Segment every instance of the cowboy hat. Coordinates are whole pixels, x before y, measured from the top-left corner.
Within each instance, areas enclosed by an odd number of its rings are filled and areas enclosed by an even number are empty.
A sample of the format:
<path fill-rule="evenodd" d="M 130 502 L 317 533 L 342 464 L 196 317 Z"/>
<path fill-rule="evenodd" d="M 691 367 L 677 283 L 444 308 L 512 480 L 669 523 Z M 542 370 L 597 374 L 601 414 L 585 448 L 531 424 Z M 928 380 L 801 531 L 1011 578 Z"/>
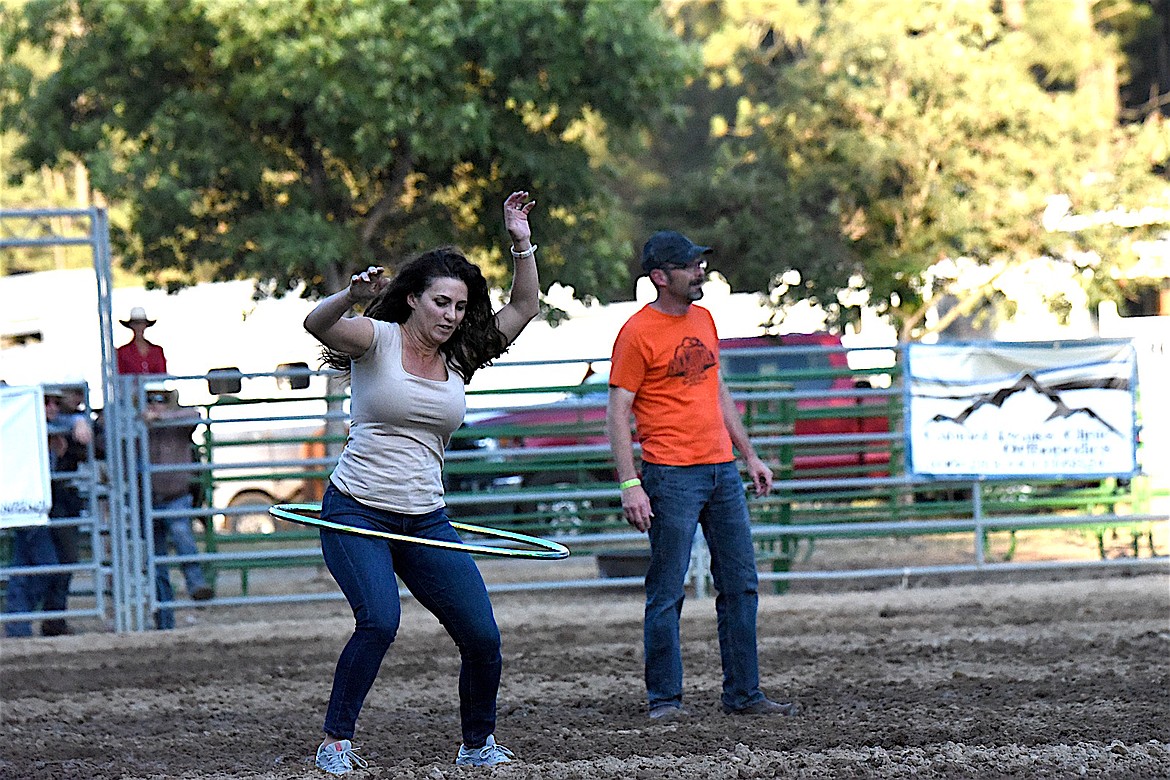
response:
<path fill-rule="evenodd" d="M 120 320 L 121 324 L 126 327 L 131 327 L 131 323 L 136 322 L 145 322 L 147 326 L 153 326 L 157 321 L 148 318 L 143 307 L 132 307 L 128 320 Z"/>

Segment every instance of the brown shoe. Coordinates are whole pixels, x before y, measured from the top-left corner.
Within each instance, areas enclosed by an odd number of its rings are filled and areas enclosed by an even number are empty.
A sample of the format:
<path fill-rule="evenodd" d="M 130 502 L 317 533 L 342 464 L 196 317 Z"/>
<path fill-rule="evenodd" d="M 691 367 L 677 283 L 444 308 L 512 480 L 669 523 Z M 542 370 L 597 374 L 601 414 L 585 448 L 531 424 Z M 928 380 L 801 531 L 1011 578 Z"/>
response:
<path fill-rule="evenodd" d="M 802 708 L 797 702 L 778 702 L 765 698 L 739 709 L 734 709 L 725 704 L 723 706 L 724 713 L 732 715 L 762 716 L 793 716 L 801 713 Z"/>
<path fill-rule="evenodd" d="M 196 601 L 205 601 L 211 599 L 214 594 L 212 588 L 205 585 L 197 588 L 191 593 L 192 599 Z"/>

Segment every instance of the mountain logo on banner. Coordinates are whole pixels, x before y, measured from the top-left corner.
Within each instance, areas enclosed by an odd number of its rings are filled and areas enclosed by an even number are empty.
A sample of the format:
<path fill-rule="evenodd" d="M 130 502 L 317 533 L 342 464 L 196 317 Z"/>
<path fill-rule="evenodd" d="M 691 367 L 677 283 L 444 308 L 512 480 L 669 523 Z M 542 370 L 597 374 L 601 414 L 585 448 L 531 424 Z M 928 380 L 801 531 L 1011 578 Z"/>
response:
<path fill-rule="evenodd" d="M 1095 421 L 1114 434 L 1121 435 L 1119 431 L 1088 407 L 1073 408 L 1066 404 L 1061 397 L 1061 391 L 1091 389 L 1110 389 L 1129 390 L 1129 383 L 1125 378 L 1113 377 L 1097 379 L 1081 379 L 1064 382 L 1049 387 L 1040 382 L 1031 374 L 1025 373 L 1011 386 L 1000 388 L 993 392 L 974 396 L 970 404 L 957 415 L 936 414 L 929 422 L 949 422 L 964 426 L 972 415 L 992 407 L 1002 412 L 1010 406 L 1014 410 L 1027 409 L 1033 419 L 1046 414 L 1042 422 L 1080 417 Z"/>

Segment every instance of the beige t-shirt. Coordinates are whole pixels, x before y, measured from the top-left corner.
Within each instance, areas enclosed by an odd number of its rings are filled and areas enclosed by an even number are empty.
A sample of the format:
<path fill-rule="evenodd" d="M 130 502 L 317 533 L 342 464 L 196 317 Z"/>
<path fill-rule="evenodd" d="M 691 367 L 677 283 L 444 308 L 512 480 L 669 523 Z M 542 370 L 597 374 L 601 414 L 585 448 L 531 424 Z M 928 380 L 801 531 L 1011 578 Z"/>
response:
<path fill-rule="evenodd" d="M 447 381 L 430 380 L 409 374 L 402 366 L 402 346 L 400 325 L 373 319 L 374 335 L 370 349 L 351 362 L 351 425 L 348 440 L 331 479 L 340 490 L 367 506 L 405 514 L 423 514 L 444 506 L 442 472 L 445 448 L 453 431 L 463 422 L 466 406 L 464 382 L 457 372 L 449 368 Z"/>

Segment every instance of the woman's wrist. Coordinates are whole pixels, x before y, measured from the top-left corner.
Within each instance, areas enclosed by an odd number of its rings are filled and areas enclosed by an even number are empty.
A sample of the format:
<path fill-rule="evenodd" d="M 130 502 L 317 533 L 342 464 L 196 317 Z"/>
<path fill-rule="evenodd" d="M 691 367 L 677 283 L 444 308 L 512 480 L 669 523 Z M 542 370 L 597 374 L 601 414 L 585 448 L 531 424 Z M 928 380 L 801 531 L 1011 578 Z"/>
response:
<path fill-rule="evenodd" d="M 510 251 L 513 258 L 517 260 L 534 256 L 538 246 L 526 240 L 517 245 L 517 242 L 513 242 Z M 525 244 L 529 245 L 527 247 L 523 246 Z"/>

